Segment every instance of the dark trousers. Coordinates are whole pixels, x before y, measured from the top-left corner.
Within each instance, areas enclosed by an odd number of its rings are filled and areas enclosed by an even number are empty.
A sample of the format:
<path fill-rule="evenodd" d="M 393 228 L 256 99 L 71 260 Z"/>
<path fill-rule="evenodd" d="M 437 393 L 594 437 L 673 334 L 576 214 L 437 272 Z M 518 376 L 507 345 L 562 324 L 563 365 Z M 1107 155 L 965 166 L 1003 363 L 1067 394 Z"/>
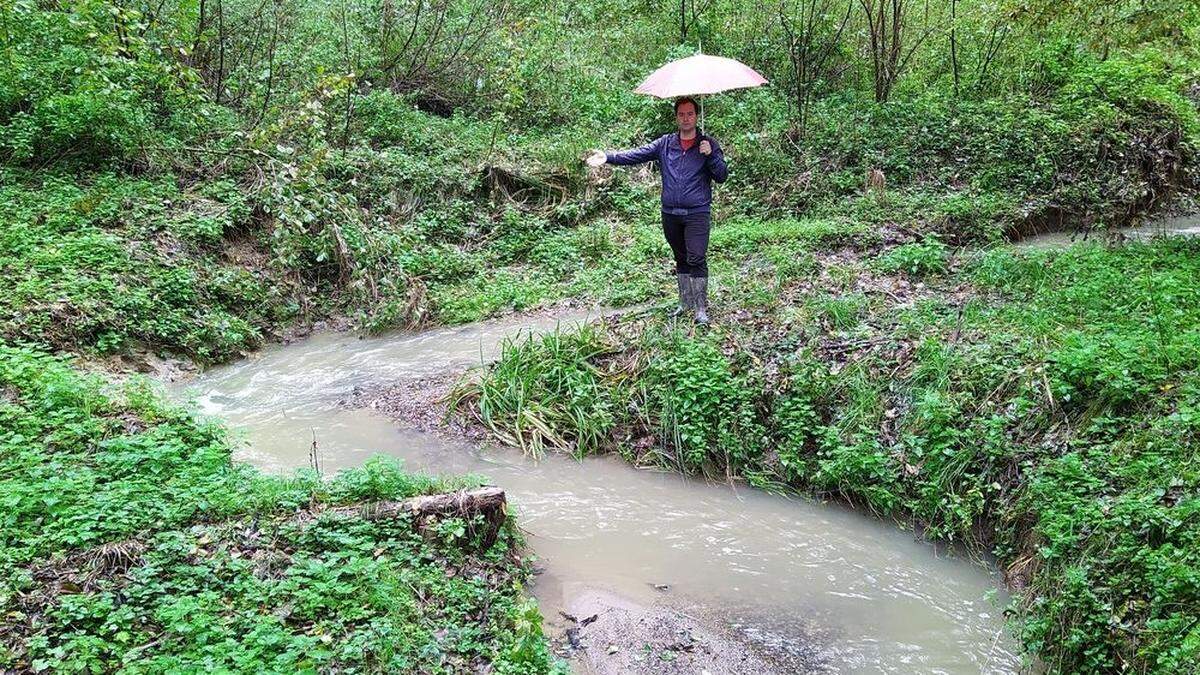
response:
<path fill-rule="evenodd" d="M 708 277 L 706 257 L 710 231 L 711 216 L 709 212 L 684 215 L 674 215 L 663 212 L 662 217 L 664 235 L 672 250 L 676 266 L 676 273 L 702 277 Z"/>

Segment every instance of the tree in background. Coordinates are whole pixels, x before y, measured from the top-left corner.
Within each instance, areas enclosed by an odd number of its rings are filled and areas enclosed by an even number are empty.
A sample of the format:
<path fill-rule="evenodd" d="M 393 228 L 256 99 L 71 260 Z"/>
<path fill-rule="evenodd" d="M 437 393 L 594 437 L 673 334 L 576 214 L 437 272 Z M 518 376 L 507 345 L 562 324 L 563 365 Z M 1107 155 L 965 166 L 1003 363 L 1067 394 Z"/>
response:
<path fill-rule="evenodd" d="M 695 26 L 705 11 L 709 6 L 709 0 L 705 0 L 698 5 L 696 0 L 680 0 L 679 7 L 679 14 L 680 42 L 686 42 L 689 30 Z"/>
<path fill-rule="evenodd" d="M 829 72 L 831 58 L 839 49 L 843 33 L 850 19 L 853 6 L 850 1 L 830 0 L 780 0 L 778 7 L 778 20 L 788 59 L 792 101 L 797 121 L 797 131 L 802 134 L 806 129 L 809 107 L 821 83 L 837 75 Z M 839 63 L 839 71 L 847 66 Z M 839 5 L 845 5 L 844 13 Z"/>
<path fill-rule="evenodd" d="M 866 26 L 867 47 L 870 61 L 875 100 L 886 103 L 901 74 L 924 43 L 938 29 L 931 22 L 929 0 L 922 1 L 920 23 L 914 27 L 910 14 L 914 11 L 906 0 L 859 0 Z"/>

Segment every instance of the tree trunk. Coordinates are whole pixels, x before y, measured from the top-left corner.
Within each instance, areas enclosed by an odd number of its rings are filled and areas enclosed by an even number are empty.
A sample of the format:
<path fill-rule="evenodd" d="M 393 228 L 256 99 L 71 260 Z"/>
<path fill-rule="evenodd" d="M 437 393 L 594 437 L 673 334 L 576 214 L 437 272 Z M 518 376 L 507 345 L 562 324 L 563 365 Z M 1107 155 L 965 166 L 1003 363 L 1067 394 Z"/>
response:
<path fill-rule="evenodd" d="M 949 38 L 950 39 L 952 70 L 953 78 L 953 89 L 956 99 L 959 95 L 960 83 L 960 76 L 957 52 L 957 41 L 956 37 L 957 21 L 956 10 L 957 0 L 951 0 L 951 26 Z"/>
<path fill-rule="evenodd" d="M 350 506 L 333 507 L 316 511 L 308 511 L 296 516 L 293 521 L 306 523 L 323 514 L 334 514 L 339 517 L 375 520 L 400 517 L 407 514 L 412 516 L 419 521 L 427 518 L 451 516 L 471 517 L 475 515 L 506 515 L 506 494 L 502 488 L 490 486 L 474 489 L 440 494 L 426 495 L 398 501 L 391 500 Z"/>

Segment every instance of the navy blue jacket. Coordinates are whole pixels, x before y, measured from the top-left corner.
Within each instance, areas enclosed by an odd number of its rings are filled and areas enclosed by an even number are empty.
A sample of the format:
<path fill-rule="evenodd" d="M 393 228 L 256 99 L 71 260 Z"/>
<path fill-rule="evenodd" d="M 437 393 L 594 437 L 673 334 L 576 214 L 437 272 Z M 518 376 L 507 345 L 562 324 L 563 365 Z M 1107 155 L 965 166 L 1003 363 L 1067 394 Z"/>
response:
<path fill-rule="evenodd" d="M 728 171 L 721 148 L 713 138 L 699 135 L 696 143 L 686 152 L 682 149 L 678 132 L 662 136 L 642 147 L 622 152 L 606 152 L 606 163 L 617 165 L 632 165 L 652 161 L 658 161 L 662 177 L 662 211 L 675 215 L 683 215 L 710 211 L 712 196 L 711 181 L 724 182 L 728 176 Z M 700 140 L 708 140 L 713 149 L 707 157 L 699 152 Z"/>

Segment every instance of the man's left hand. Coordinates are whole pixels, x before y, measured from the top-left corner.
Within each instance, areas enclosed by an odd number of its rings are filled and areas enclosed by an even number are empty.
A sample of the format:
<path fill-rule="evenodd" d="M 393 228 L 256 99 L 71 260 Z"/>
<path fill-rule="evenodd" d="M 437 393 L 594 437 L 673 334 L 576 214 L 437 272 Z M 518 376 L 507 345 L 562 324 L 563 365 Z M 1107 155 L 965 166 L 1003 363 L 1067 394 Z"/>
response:
<path fill-rule="evenodd" d="M 699 152 L 704 155 L 707 156 L 711 154 L 712 150 L 711 143 L 707 140 L 702 140 L 699 145 Z"/>

